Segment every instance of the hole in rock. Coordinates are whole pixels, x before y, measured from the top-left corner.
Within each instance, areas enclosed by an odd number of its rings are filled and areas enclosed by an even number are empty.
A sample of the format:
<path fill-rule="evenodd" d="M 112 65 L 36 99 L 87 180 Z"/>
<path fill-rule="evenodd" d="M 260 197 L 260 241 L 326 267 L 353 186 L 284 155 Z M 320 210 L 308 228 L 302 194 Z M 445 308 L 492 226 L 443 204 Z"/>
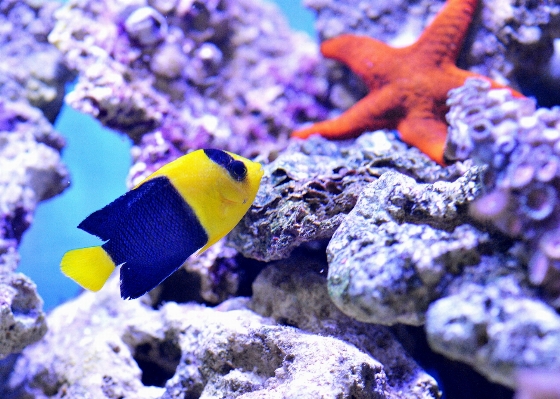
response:
<path fill-rule="evenodd" d="M 168 341 L 154 341 L 143 343 L 135 348 L 133 357 L 142 371 L 142 383 L 146 386 L 154 386 L 163 387 L 167 381 L 174 375 L 181 358 L 181 352 L 180 348 L 176 343 Z"/>

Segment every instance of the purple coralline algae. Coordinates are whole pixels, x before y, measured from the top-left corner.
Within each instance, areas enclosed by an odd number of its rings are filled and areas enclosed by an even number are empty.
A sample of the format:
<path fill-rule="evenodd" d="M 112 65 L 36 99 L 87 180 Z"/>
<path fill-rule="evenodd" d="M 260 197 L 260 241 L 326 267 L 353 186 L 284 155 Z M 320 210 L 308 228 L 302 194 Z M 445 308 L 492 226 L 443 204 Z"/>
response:
<path fill-rule="evenodd" d="M 60 52 L 46 40 L 54 24 L 53 12 L 61 6 L 57 2 L 1 0 L 0 5 L 0 67 L 2 71 L 0 75 L 0 97 L 10 101 L 16 101 L 25 100 L 42 111 L 49 121 L 53 122 L 59 111 L 62 104 L 64 93 L 64 86 L 70 77 L 69 72 L 63 64 Z"/>
<path fill-rule="evenodd" d="M 480 80 L 469 80 L 464 86 L 451 92 L 448 103 L 451 107 L 448 118 L 450 126 L 446 151 L 449 157 L 457 159 L 472 158 L 476 163 L 488 165 L 485 175 L 485 194 L 471 205 L 471 215 L 480 222 L 489 222 L 498 230 L 513 238 L 520 239 L 526 243 L 530 279 L 535 284 L 544 286 L 552 296 L 552 303 L 559 307 L 554 301 L 560 294 L 560 243 L 558 239 L 560 228 L 559 186 L 560 182 L 560 107 L 536 109 L 535 101 L 529 98 L 515 99 L 505 90 L 491 90 L 486 83 Z"/>
<path fill-rule="evenodd" d="M 278 9 L 274 5 L 250 0 L 228 1 L 131 1 L 97 0 L 88 2 L 71 1 L 56 13 L 57 23 L 49 38 L 61 51 L 68 66 L 78 72 L 79 78 L 75 90 L 67 96 L 68 103 L 78 110 L 90 114 L 107 126 L 129 135 L 136 142 L 132 152 L 135 163 L 130 173 L 130 182 L 134 184 L 162 165 L 194 148 L 215 147 L 250 156 L 284 147 L 289 134 L 301 121 L 323 119 L 328 115 L 325 103 L 327 83 L 316 45 L 307 35 L 292 32 Z"/>
<path fill-rule="evenodd" d="M 68 184 L 68 174 L 60 159 L 60 152 L 64 144 L 62 137 L 55 132 L 50 122 L 57 115 L 62 103 L 65 80 L 69 78 L 68 72 L 61 63 L 61 57 L 57 50 L 47 42 L 47 36 L 54 23 L 52 15 L 58 4 L 44 2 L 0 1 L 0 91 L 0 358 L 19 352 L 26 346 L 40 339 L 46 331 L 45 316 L 42 310 L 42 299 L 38 296 L 35 284 L 25 276 L 16 272 L 19 259 L 17 247 L 24 231 L 30 226 L 37 203 L 61 192 Z"/>

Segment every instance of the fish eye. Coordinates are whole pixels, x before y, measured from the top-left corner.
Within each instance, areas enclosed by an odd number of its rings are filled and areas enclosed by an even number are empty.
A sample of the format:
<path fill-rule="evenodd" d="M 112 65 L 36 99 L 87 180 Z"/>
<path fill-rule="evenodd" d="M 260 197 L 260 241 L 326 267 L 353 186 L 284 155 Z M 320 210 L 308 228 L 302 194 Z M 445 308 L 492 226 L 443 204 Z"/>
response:
<path fill-rule="evenodd" d="M 234 160 L 227 167 L 228 171 L 235 181 L 243 181 L 246 176 L 247 172 L 247 169 L 244 163 L 240 161 L 236 160 Z"/>
<path fill-rule="evenodd" d="M 241 161 L 236 160 L 230 155 L 224 151 L 215 149 L 205 149 L 204 151 L 208 158 L 219 165 L 226 169 L 232 178 L 237 181 L 243 181 L 245 178 L 247 173 L 247 169 L 244 163 Z"/>

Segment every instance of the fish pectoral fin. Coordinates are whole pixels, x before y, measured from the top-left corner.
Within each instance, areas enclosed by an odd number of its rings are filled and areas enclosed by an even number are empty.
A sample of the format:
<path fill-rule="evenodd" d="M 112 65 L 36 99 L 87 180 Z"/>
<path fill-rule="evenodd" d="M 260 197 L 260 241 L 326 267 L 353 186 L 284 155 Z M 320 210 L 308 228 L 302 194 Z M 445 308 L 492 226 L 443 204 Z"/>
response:
<path fill-rule="evenodd" d="M 199 249 L 199 250 L 195 252 L 195 256 L 199 256 L 203 253 L 210 247 L 220 240 L 223 237 L 218 237 L 218 238 L 211 240 L 209 240 L 207 244 L 203 247 Z"/>

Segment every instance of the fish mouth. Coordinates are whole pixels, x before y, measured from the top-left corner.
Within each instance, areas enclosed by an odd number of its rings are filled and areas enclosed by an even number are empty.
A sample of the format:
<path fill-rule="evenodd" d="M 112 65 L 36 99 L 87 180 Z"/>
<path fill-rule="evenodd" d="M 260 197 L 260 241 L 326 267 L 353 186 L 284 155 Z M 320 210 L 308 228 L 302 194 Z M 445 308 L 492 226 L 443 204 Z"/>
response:
<path fill-rule="evenodd" d="M 247 202 L 247 198 L 243 198 L 243 200 L 241 201 L 233 200 L 226 197 L 222 195 L 220 195 L 222 202 L 229 205 L 237 205 L 244 204 Z"/>

